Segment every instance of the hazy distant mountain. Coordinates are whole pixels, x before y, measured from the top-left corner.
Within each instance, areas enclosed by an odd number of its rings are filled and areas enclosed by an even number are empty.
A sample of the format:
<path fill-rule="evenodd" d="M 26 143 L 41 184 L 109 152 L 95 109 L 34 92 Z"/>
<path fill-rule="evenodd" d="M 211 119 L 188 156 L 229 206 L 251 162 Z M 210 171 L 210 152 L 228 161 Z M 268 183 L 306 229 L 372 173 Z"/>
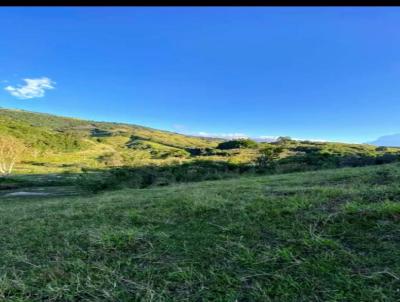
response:
<path fill-rule="evenodd" d="M 250 138 L 258 142 L 274 142 L 278 139 L 277 138 L 269 137 L 258 137 L 254 138 Z"/>
<path fill-rule="evenodd" d="M 400 147 L 400 133 L 396 134 L 388 135 L 380 137 L 374 141 L 368 143 L 370 144 L 378 146 L 379 146 Z"/>

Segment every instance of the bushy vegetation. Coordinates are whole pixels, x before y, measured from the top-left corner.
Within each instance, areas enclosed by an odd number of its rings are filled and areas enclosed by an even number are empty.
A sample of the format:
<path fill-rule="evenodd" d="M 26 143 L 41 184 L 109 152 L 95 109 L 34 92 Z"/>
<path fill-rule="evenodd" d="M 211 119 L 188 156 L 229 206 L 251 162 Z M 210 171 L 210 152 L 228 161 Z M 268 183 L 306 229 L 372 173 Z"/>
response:
<path fill-rule="evenodd" d="M 283 148 L 279 147 L 268 147 L 261 150 L 260 151 L 260 155 L 256 160 L 257 173 L 258 172 L 275 172 L 276 168 L 280 154 L 283 152 Z"/>
<path fill-rule="evenodd" d="M 347 167 L 359 167 L 369 165 L 378 165 L 400 161 L 400 154 L 385 154 L 381 156 L 369 157 L 360 157 L 351 155 L 347 156 L 338 156 L 325 153 L 307 153 L 301 156 L 289 157 L 280 159 L 283 149 L 280 147 L 267 147 L 261 151 L 261 154 L 254 162 L 242 164 L 237 164 L 224 161 L 220 161 L 200 160 L 159 166 L 155 165 L 132 167 L 119 167 L 106 170 L 90 170 L 86 173 L 80 174 L 77 180 L 77 185 L 84 190 L 92 192 L 98 192 L 104 190 L 127 188 L 145 188 L 153 186 L 163 186 L 177 183 L 188 182 L 195 182 L 207 180 L 213 180 L 239 177 L 245 175 L 286 173 L 304 171 L 323 169 Z"/>
<path fill-rule="evenodd" d="M 351 168 L 212 181 L 146 189 L 127 189 L 89 196 L 56 197 L 0 197 L 0 300 L 7 301 L 305 301 L 399 301 L 400 258 L 399 223 L 400 212 L 399 199 L 400 164 L 392 164 L 359 168 Z"/>
<path fill-rule="evenodd" d="M 235 139 L 237 140 L 232 140 L 219 143 L 217 147 L 217 149 L 223 149 L 221 150 L 229 149 L 248 148 L 257 148 L 257 146 L 258 146 L 256 142 L 250 139 Z"/>
<path fill-rule="evenodd" d="M 225 162 L 209 161 L 197 161 L 195 162 L 172 165 L 135 167 L 123 167 L 110 169 L 106 171 L 90 171 L 79 175 L 76 181 L 77 186 L 86 191 L 94 192 L 95 193 L 104 190 L 127 188 L 145 188 L 153 186 L 163 186 L 177 183 L 188 182 L 195 182 L 207 180 L 213 180 L 236 177 L 245 173 L 249 173 L 254 170 L 252 165 L 238 165 Z"/>
<path fill-rule="evenodd" d="M 33 126 L 25 121 L 12 119 L 7 116 L 3 116 L 0 111 L 0 135 L 5 135 L 12 136 L 24 142 L 26 146 L 32 149 L 45 150 L 50 150 L 58 152 L 69 152 L 78 150 L 84 148 L 85 144 L 78 135 L 69 131 L 60 132 L 38 126 Z"/>

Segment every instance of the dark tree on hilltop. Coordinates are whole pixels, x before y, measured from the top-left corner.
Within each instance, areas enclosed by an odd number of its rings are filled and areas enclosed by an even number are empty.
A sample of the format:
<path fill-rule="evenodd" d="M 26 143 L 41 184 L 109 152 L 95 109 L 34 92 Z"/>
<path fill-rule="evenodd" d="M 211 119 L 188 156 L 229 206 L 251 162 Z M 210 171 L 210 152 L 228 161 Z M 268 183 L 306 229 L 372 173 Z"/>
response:
<path fill-rule="evenodd" d="M 384 151 L 388 151 L 388 148 L 384 146 L 378 146 L 380 147 L 376 147 L 376 151 L 380 151 L 380 152 Z"/>
<path fill-rule="evenodd" d="M 258 144 L 254 141 L 250 139 L 238 139 L 236 140 L 232 140 L 220 143 L 217 147 L 219 149 L 223 149 L 221 150 L 228 149 L 249 148 L 257 148 Z"/>
<path fill-rule="evenodd" d="M 282 144 L 287 143 L 293 141 L 291 138 L 292 137 L 286 136 L 282 136 L 277 138 L 277 142 Z"/>

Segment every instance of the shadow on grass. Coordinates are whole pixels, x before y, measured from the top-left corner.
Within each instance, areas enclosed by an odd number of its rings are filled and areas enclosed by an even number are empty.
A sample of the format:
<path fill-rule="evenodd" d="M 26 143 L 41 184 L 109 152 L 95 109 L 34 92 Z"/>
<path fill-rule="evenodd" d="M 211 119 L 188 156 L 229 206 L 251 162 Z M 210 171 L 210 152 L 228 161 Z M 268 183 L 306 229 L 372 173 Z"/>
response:
<path fill-rule="evenodd" d="M 347 156 L 332 154 L 323 154 L 316 152 L 309 153 L 293 156 L 271 162 L 264 166 L 255 163 L 241 164 L 236 164 L 223 161 L 201 160 L 187 162 L 180 164 L 160 166 L 155 165 L 132 167 L 128 166 L 116 167 L 105 169 L 86 169 L 81 173 L 59 173 L 19 175 L 4 177 L 0 178 L 0 192 L 16 192 L 23 189 L 32 191 L 39 188 L 48 188 L 44 191 L 55 191 L 50 188 L 74 187 L 76 192 L 95 193 L 106 190 L 126 188 L 146 188 L 154 186 L 164 186 L 177 183 L 195 182 L 209 180 L 218 180 L 237 177 L 244 175 L 262 175 L 309 171 L 321 169 L 327 169 L 345 167 L 355 167 L 384 164 L 399 161 L 400 155 L 387 153 L 379 156 Z"/>

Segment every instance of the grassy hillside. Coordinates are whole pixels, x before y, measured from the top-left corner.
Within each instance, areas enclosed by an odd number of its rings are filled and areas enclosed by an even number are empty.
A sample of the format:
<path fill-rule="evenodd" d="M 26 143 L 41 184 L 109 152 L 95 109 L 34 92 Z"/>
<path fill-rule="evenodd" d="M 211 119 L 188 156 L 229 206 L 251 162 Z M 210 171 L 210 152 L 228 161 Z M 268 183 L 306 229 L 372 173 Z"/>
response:
<path fill-rule="evenodd" d="M 17 168 L 17 173 L 37 173 L 70 171 L 79 172 L 83 167 L 102 168 L 107 166 L 102 157 L 111 155 L 120 159 L 118 165 L 127 164 L 125 165 L 157 163 L 175 159 L 184 158 L 189 155 L 184 149 L 191 147 L 216 147 L 218 140 L 187 136 L 170 132 L 157 130 L 140 126 L 117 123 L 96 122 L 17 110 L 0 109 L 0 134 L 11 135 L 21 140 L 29 149 L 24 156 L 24 160 Z M 143 148 L 143 144 L 147 145 L 147 148 Z"/>
<path fill-rule="evenodd" d="M 258 177 L 245 177 L 233 180 L 211 181 L 140 190 L 128 189 L 90 196 L 38 198 L 28 197 L 1 197 L 0 203 L 0 300 L 7 301 L 400 301 L 400 209 L 399 198 L 400 164 L 341 169 Z"/>
<path fill-rule="evenodd" d="M 358 166 L 369 164 L 390 162 L 396 160 L 392 155 L 400 156 L 400 148 L 381 148 L 370 145 L 331 143 L 323 143 L 304 141 L 285 140 L 275 143 L 263 143 L 239 144 L 236 148 L 234 142 L 224 144 L 232 147 L 220 146 L 223 140 L 187 136 L 170 132 L 157 130 L 139 126 L 117 123 L 96 122 L 17 110 L 0 109 L 0 135 L 11 135 L 23 142 L 27 148 L 22 161 L 16 166 L 15 173 L 21 174 L 40 173 L 80 172 L 90 169 L 104 169 L 119 166 L 130 166 L 134 167 L 175 165 L 200 161 L 223 162 L 229 164 L 254 166 L 265 148 L 282 148 L 282 152 L 276 160 L 279 161 L 278 172 L 302 171 L 318 168 L 327 168 L 347 166 Z"/>

